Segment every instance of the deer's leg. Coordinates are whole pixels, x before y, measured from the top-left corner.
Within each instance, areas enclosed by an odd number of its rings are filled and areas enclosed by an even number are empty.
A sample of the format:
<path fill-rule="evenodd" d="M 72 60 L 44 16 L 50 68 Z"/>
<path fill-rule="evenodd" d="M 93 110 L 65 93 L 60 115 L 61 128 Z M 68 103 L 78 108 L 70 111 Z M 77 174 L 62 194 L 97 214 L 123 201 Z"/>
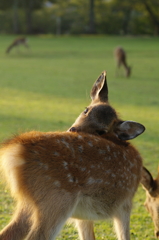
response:
<path fill-rule="evenodd" d="M 80 239 L 81 240 L 95 240 L 95 237 L 93 227 L 93 223 L 92 221 L 82 220 L 76 220 L 76 224 L 78 231 Z"/>
<path fill-rule="evenodd" d="M 121 65 L 121 61 L 118 61 L 117 66 L 118 69 L 120 69 Z"/>
<path fill-rule="evenodd" d="M 28 208 L 23 206 L 24 207 L 21 207 L 19 206 L 12 220 L 0 233 L 0 240 L 13 240 L 11 239 L 21 240 L 25 238 L 25 237 L 28 233 L 30 229 L 30 220 L 29 222 L 30 213 Z"/>
<path fill-rule="evenodd" d="M 117 78 L 120 74 L 120 70 L 121 62 L 119 61 L 117 62 L 116 71 L 116 76 Z"/>
<path fill-rule="evenodd" d="M 36 204 L 36 209 L 33 214 L 32 219 L 32 227 L 26 239 L 27 240 L 54 240 L 67 220 L 72 214 L 78 202 L 78 194 L 73 194 L 65 192 L 55 192 L 52 194 L 49 193 L 48 199 L 43 200 L 41 203 Z"/>
<path fill-rule="evenodd" d="M 127 203 L 125 204 L 119 209 L 118 209 L 117 213 L 114 217 L 114 224 L 116 232 L 118 239 L 119 240 L 130 240 L 130 231 L 129 227 L 130 223 L 131 204 Z"/>

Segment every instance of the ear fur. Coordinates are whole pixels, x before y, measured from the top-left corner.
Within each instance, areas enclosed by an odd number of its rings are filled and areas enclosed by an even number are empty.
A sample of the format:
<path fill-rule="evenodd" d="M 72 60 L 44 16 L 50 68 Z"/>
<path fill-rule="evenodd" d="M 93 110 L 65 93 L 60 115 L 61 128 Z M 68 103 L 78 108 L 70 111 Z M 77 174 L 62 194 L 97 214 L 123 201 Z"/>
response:
<path fill-rule="evenodd" d="M 145 127 L 141 124 L 136 122 L 130 121 L 125 121 L 123 122 L 122 122 L 116 127 L 115 132 L 119 139 L 124 140 L 128 140 L 133 139 L 145 131 Z"/>
<path fill-rule="evenodd" d="M 106 78 L 106 71 L 103 71 L 96 81 L 93 86 L 90 94 L 92 101 L 97 100 L 103 102 L 108 102 L 108 90 Z"/>
<path fill-rule="evenodd" d="M 143 187 L 144 188 L 150 193 L 151 193 L 153 189 L 155 184 L 154 181 L 154 180 L 150 172 L 144 167 L 143 166 L 142 175 L 141 181 L 140 181 Z"/>

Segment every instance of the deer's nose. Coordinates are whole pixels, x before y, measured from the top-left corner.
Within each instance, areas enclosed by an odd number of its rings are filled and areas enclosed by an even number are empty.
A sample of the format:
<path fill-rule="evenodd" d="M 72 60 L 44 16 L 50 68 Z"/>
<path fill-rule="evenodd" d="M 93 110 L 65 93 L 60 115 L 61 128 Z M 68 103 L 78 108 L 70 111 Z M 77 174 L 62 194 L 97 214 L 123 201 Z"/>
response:
<path fill-rule="evenodd" d="M 159 238 L 159 230 L 157 231 L 155 231 L 156 238 Z"/>

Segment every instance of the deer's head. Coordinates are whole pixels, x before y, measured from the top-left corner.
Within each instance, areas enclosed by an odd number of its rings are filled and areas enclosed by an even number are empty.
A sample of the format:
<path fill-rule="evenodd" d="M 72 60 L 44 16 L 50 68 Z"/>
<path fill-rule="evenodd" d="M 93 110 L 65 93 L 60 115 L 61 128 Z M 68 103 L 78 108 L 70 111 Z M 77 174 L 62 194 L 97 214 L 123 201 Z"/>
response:
<path fill-rule="evenodd" d="M 105 71 L 101 73 L 101 74 L 96 81 L 93 86 L 90 95 L 92 100 L 90 105 L 82 112 L 68 131 L 77 132 L 84 132 L 93 134 L 97 135 L 101 135 L 105 133 L 110 133 L 117 136 L 119 139 L 123 140 L 127 140 L 132 139 L 136 137 L 142 133 L 145 129 L 145 127 L 139 123 L 131 121 L 124 121 L 119 118 L 114 108 L 109 104 L 108 97 L 108 90 L 106 78 L 106 73 Z"/>
<path fill-rule="evenodd" d="M 131 74 L 131 67 L 129 65 L 126 70 L 126 77 L 129 77 Z"/>
<path fill-rule="evenodd" d="M 150 172 L 144 167 L 143 169 L 141 183 L 143 187 L 146 191 L 146 199 L 145 204 L 144 204 L 148 212 L 149 212 L 154 223 L 155 229 L 155 235 L 158 239 L 159 237 L 159 168 L 158 170 L 158 174 L 156 179 L 153 179 L 153 178 Z"/>

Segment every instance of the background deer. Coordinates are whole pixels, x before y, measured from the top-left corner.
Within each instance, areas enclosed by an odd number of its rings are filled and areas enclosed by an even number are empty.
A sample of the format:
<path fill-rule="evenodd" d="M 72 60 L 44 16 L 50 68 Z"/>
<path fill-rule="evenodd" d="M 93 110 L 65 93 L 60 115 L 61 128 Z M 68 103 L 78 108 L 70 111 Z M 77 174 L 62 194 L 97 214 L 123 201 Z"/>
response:
<path fill-rule="evenodd" d="M 72 217 L 76 223 L 81 240 L 94 240 L 93 221 L 103 219 L 112 218 L 114 222 L 117 235 L 119 240 L 130 240 L 129 225 L 132 199 L 136 191 L 141 178 L 142 168 L 142 160 L 138 151 L 129 143 L 122 140 L 128 140 L 134 138 L 140 134 L 145 130 L 144 126 L 138 123 L 130 121 L 123 121 L 119 119 L 116 112 L 108 103 L 108 92 L 105 73 L 104 71 L 93 86 L 91 93 L 92 102 L 86 109 L 77 119 L 70 130 L 78 129 L 79 133 L 65 132 L 47 132 L 45 133 L 36 131 L 24 133 L 9 140 L 4 142 L 0 151 L 1 167 L 9 185 L 11 192 L 17 203 L 17 207 L 13 219 L 0 233 L 0 240 L 21 240 L 25 238 L 28 240 L 46 240 L 55 239 L 58 233 L 68 218 Z M 95 125 L 99 126 L 95 132 L 96 136 L 91 134 L 80 132 L 90 130 L 91 125 L 93 130 Z M 97 135 L 101 133 L 101 128 L 105 135 L 105 139 Z"/>
<path fill-rule="evenodd" d="M 117 66 L 116 75 L 118 75 L 119 70 L 122 65 L 123 65 L 124 69 L 125 69 L 125 73 L 126 77 L 129 77 L 131 73 L 131 67 L 127 65 L 126 57 L 126 53 L 124 49 L 120 47 L 117 47 L 114 52 L 115 60 L 116 58 Z"/>
<path fill-rule="evenodd" d="M 23 37 L 21 37 L 16 39 L 15 39 L 9 47 L 7 48 L 6 53 L 8 53 L 15 47 L 20 47 L 18 46 L 23 45 L 27 48 L 29 48 L 27 41 L 27 39 Z"/>
<path fill-rule="evenodd" d="M 143 168 L 143 170 L 141 182 L 142 185 L 146 191 L 146 199 L 145 204 L 144 204 L 147 210 L 150 214 L 154 223 L 155 229 L 155 235 L 158 239 L 159 237 L 159 168 L 158 170 L 158 174 L 156 179 L 153 179 L 153 178 L 150 172 L 145 168 Z"/>

